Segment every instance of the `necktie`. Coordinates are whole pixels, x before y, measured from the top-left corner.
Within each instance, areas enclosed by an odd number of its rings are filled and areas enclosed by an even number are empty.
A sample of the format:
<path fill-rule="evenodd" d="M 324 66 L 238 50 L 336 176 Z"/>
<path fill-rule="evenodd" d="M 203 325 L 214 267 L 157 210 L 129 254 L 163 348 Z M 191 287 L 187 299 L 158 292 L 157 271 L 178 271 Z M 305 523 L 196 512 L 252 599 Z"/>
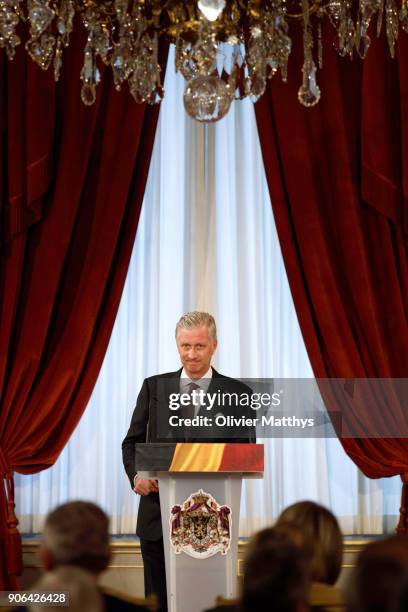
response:
<path fill-rule="evenodd" d="M 191 400 L 189 404 L 181 407 L 181 414 L 183 418 L 194 418 L 195 415 L 196 405 L 193 404 L 193 401 L 192 392 L 200 389 L 199 385 L 198 385 L 194 383 L 189 383 L 187 386 L 189 395 L 190 395 Z M 197 399 L 196 402 L 197 404 Z"/>

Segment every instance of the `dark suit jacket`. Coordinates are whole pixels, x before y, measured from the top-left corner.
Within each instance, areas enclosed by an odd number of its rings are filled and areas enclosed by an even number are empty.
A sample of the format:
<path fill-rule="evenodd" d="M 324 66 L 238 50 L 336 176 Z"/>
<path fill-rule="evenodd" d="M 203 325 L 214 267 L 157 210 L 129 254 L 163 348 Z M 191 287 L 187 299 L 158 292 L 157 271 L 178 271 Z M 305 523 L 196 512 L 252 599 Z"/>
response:
<path fill-rule="evenodd" d="M 167 396 L 167 407 L 169 393 L 174 392 L 179 393 L 179 381 L 182 369 L 177 371 L 150 377 L 144 380 L 131 421 L 128 432 L 122 444 L 123 463 L 133 489 L 136 472 L 134 465 L 135 444 L 148 442 L 171 441 L 171 439 L 161 437 L 161 430 L 158 424 L 158 408 L 161 404 L 160 396 Z M 162 538 L 162 534 L 159 493 L 152 493 L 147 496 L 142 496 L 140 500 L 136 532 L 139 537 L 148 540 L 154 541 Z M 251 393 L 251 389 L 239 381 L 222 375 L 213 368 L 213 375 L 207 393 L 214 393 L 221 391 L 232 393 Z M 177 441 L 202 442 L 256 442 L 255 431 L 251 428 L 245 433 L 237 429 L 237 437 L 232 437 L 230 428 L 224 439 L 221 437 L 204 439 L 200 438 L 183 437 Z M 212 411 L 213 416 L 220 412 L 229 412 L 215 405 Z M 203 414 L 203 408 L 198 413 Z"/>

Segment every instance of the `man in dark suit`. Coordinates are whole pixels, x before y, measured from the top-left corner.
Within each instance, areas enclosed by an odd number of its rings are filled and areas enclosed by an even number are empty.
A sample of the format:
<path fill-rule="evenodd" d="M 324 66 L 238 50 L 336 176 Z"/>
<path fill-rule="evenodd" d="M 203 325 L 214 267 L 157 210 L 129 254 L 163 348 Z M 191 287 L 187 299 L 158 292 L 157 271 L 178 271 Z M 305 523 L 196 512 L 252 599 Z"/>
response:
<path fill-rule="evenodd" d="M 144 564 L 145 594 L 157 593 L 162 611 L 167 609 L 164 556 L 158 484 L 156 480 L 141 477 L 135 472 L 134 461 L 135 444 L 139 442 L 154 442 L 163 440 L 163 429 L 160 425 L 164 410 L 159 397 L 169 395 L 168 391 L 190 394 L 194 391 L 215 394 L 220 391 L 235 393 L 251 393 L 251 390 L 239 381 L 220 375 L 211 365 L 211 359 L 217 347 L 216 326 L 213 317 L 207 313 L 194 311 L 181 317 L 176 327 L 176 340 L 178 350 L 183 367 L 179 371 L 147 378 L 143 383 L 132 418 L 129 430 L 122 444 L 123 462 L 133 490 L 141 496 L 136 532 L 140 539 L 142 556 Z M 222 431 L 211 437 L 205 439 L 201 436 L 194 437 L 192 427 L 181 431 L 183 441 L 219 442 L 246 442 L 255 441 L 255 436 L 252 429 L 236 427 L 225 431 L 224 440 Z M 193 418 L 203 414 L 208 408 L 204 405 L 199 405 L 192 403 L 179 409 L 184 418 Z M 213 416 L 220 411 L 225 413 L 224 407 L 212 408 Z M 226 413 L 233 412 L 230 406 Z"/>

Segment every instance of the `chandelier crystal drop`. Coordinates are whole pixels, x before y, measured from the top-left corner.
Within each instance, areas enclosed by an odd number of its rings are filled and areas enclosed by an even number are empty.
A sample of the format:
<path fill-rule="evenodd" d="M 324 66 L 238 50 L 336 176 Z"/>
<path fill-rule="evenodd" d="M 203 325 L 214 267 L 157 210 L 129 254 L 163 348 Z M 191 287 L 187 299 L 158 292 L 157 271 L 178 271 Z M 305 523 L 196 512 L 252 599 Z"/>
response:
<path fill-rule="evenodd" d="M 341 56 L 358 56 L 363 59 L 367 56 L 372 39 L 384 29 L 390 53 L 394 58 L 399 30 L 408 33 L 408 0 L 110 0 L 0 0 L 0 47 L 4 48 L 9 60 L 13 60 L 18 46 L 22 45 L 33 60 L 44 70 L 53 69 L 54 79 L 58 80 L 63 69 L 64 51 L 69 45 L 74 27 L 85 29 L 86 35 L 83 52 L 83 66 L 78 77 L 82 82 L 81 98 L 84 104 L 92 105 L 97 97 L 99 84 L 108 66 L 112 71 L 115 88 L 119 90 L 126 84 L 137 103 L 158 104 L 164 96 L 158 55 L 160 40 L 175 43 L 175 67 L 186 80 L 184 103 L 187 113 L 199 121 L 212 122 L 225 116 L 233 100 L 249 97 L 255 102 L 263 95 L 269 79 L 278 73 L 286 82 L 288 61 L 291 51 L 293 38 L 299 35 L 299 23 L 303 32 L 303 66 L 299 80 L 298 101 L 308 107 L 317 104 L 321 96 L 318 80 L 318 70 L 322 65 L 324 52 L 322 26 L 323 20 L 328 20 L 337 32 L 335 47 Z"/>
<path fill-rule="evenodd" d="M 198 7 L 204 15 L 209 21 L 215 21 L 220 15 L 224 9 L 226 4 L 226 0 L 198 0 Z"/>
<path fill-rule="evenodd" d="M 221 79 L 215 76 L 198 76 L 190 81 L 187 85 L 184 94 L 184 104 L 186 112 L 194 119 L 201 122 L 214 122 L 219 120 L 225 116 L 229 110 L 232 99 L 230 91 L 230 86 Z"/>

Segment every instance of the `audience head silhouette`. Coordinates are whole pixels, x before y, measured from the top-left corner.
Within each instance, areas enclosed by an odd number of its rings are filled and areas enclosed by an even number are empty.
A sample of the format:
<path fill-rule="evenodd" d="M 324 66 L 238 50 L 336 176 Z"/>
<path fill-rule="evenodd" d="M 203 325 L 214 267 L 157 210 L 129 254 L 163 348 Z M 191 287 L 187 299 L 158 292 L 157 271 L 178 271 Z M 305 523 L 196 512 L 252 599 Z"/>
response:
<path fill-rule="evenodd" d="M 51 512 L 46 519 L 39 551 L 39 556 L 46 573 L 35 588 L 58 591 L 68 591 L 70 595 L 70 611 L 75 612 L 134 612 L 147 610 L 144 604 L 153 605 L 153 602 L 141 601 L 97 584 L 99 574 L 107 568 L 110 557 L 109 519 L 103 510 L 91 502 L 75 501 L 61 505 Z M 55 582 L 55 589 L 52 588 Z"/>
<path fill-rule="evenodd" d="M 110 558 L 109 519 L 102 509 L 90 502 L 80 501 L 66 503 L 58 507 L 48 515 L 44 526 L 42 540 L 39 553 L 44 568 L 50 570 L 63 565 L 74 565 L 97 574 L 101 572 L 107 567 Z"/>
<path fill-rule="evenodd" d="M 406 612 L 408 608 L 408 534 L 399 534 L 368 544 L 359 556 L 347 589 L 347 612 Z"/>
<path fill-rule="evenodd" d="M 249 543 L 244 568 L 244 577 L 241 601 L 241 607 L 244 612 L 256 610 L 260 611 L 265 610 L 276 612 L 302 612 L 308 608 L 307 604 L 310 585 L 310 578 L 307 566 L 307 556 L 301 548 L 294 542 L 292 534 L 273 528 L 269 528 L 261 531 L 255 535 Z"/>
<path fill-rule="evenodd" d="M 343 545 L 342 533 L 336 518 L 328 509 L 312 501 L 303 501 L 294 504 L 285 509 L 278 518 L 275 526 L 280 528 L 284 525 L 296 527 L 303 533 L 306 547 L 311 551 L 312 559 L 311 564 L 312 568 L 312 579 L 316 582 L 321 582 L 333 585 L 337 580 L 341 569 Z"/>

